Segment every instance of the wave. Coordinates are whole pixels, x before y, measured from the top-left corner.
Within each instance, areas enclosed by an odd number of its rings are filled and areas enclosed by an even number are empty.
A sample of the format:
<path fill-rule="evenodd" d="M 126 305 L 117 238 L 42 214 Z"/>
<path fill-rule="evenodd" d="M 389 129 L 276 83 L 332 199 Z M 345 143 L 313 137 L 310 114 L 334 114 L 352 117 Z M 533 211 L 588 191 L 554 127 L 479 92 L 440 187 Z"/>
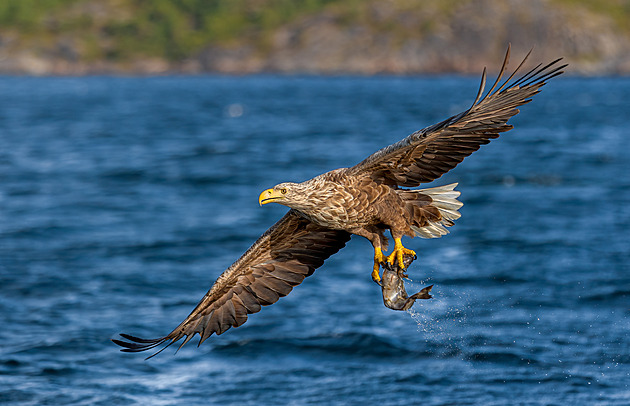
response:
<path fill-rule="evenodd" d="M 237 355 L 263 355 L 269 353 L 290 355 L 309 356 L 317 355 L 325 357 L 362 357 L 392 359 L 392 358 L 425 357 L 435 355 L 430 349 L 420 350 L 410 348 L 397 340 L 367 333 L 351 332 L 295 338 L 263 339 L 250 339 L 222 344 L 215 344 L 214 351 L 219 354 L 232 356 Z"/>
<path fill-rule="evenodd" d="M 503 365 L 536 365 L 540 362 L 532 358 L 524 357 L 516 352 L 490 351 L 488 352 L 473 352 L 466 355 L 465 358 L 470 361 L 478 361 L 495 363 Z"/>
<path fill-rule="evenodd" d="M 625 288 L 613 288 L 607 290 L 594 293 L 582 297 L 582 300 L 588 302 L 606 302 L 618 299 L 626 299 L 630 298 L 630 289 Z"/>

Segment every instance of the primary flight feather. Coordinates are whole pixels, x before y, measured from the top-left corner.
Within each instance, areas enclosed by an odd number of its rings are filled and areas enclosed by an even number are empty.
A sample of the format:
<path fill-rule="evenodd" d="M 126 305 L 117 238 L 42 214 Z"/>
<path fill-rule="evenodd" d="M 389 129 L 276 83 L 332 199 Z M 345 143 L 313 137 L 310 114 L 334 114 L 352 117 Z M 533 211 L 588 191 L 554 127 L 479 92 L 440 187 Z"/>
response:
<path fill-rule="evenodd" d="M 432 238 L 441 237 L 460 215 L 458 210 L 462 205 L 457 199 L 460 193 L 454 190 L 456 184 L 426 189 L 410 189 L 439 178 L 484 144 L 513 128 L 506 122 L 519 112 L 518 107 L 529 102 L 546 81 L 562 73 L 565 65 L 559 65 L 560 58 L 544 66 L 540 64 L 517 79 L 512 80 L 523 65 L 529 54 L 506 80 L 501 82 L 509 61 L 510 51 L 509 47 L 496 81 L 483 97 L 486 77 L 485 68 L 476 99 L 468 110 L 412 134 L 400 141 L 378 151 L 353 167 L 336 169 L 301 183 L 282 183 L 262 192 L 258 198 L 261 205 L 273 202 L 289 206 L 289 212 L 261 236 L 237 261 L 224 271 L 186 319 L 166 336 L 154 339 L 144 339 L 121 333 L 125 340 L 112 340 L 127 352 L 139 352 L 165 345 L 159 352 L 183 338 L 180 348 L 198 334 L 200 344 L 213 334 L 222 334 L 231 327 L 238 327 L 247 321 L 248 315 L 260 311 L 261 307 L 275 303 L 279 298 L 286 295 L 345 245 L 353 234 L 367 238 L 374 246 L 374 263 L 371 276 L 380 285 L 380 266 L 386 262 L 404 269 L 404 256 L 415 256 L 415 252 L 403 247 L 402 236 Z M 394 241 L 394 249 L 387 258 L 383 253 L 389 244 L 384 233 L 389 230 Z"/>

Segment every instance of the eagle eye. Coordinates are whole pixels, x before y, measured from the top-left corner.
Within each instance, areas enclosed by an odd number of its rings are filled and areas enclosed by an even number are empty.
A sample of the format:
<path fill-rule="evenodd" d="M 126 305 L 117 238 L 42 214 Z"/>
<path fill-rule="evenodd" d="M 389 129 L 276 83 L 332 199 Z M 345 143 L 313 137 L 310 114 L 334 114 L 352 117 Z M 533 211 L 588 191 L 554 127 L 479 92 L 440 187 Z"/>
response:
<path fill-rule="evenodd" d="M 281 194 L 285 194 L 287 193 L 287 189 L 285 188 L 283 188 L 280 190 Z"/>

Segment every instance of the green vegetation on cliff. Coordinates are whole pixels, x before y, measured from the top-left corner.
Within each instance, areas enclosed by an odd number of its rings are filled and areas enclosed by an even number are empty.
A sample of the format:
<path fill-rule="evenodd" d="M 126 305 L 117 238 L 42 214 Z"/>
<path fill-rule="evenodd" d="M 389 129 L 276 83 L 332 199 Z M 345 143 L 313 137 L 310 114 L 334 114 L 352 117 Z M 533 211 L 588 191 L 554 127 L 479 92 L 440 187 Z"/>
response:
<path fill-rule="evenodd" d="M 99 2 L 80 0 L 7 0 L 0 3 L 0 23 L 4 30 L 18 31 L 21 38 L 43 44 L 59 37 L 70 37 L 79 41 L 88 59 L 125 59 L 142 55 L 177 60 L 188 57 L 207 45 L 242 42 L 242 35 L 252 34 L 257 42 L 263 39 L 266 34 L 298 17 L 319 11 L 331 3 L 350 3 L 356 7 L 360 1 L 320 0 L 266 0 L 260 1 L 242 0 L 108 0 Z"/>
<path fill-rule="evenodd" d="M 298 50 L 305 37 L 300 34 L 324 20 L 332 20 L 340 35 L 352 36 L 352 30 L 361 30 L 373 38 L 385 38 L 388 49 L 409 45 L 409 41 L 434 36 L 436 46 L 445 35 L 444 27 L 450 29 L 465 20 L 482 20 L 474 23 L 483 28 L 486 22 L 493 22 L 493 11 L 523 6 L 527 2 L 510 4 L 500 0 L 235 0 L 0 0 L 0 56 L 6 59 L 25 51 L 36 58 L 86 64 L 107 63 L 122 66 L 128 61 L 151 60 L 163 61 L 169 65 L 197 57 L 206 49 L 246 49 L 253 58 L 266 58 L 285 44 L 276 33 L 284 29 L 293 39 L 291 52 Z M 612 29 L 630 36 L 630 0 L 538 0 L 529 9 L 565 10 L 565 19 L 557 23 L 578 27 L 591 16 L 596 16 Z M 466 30 L 457 40 L 475 42 L 475 34 Z M 572 10 L 585 10 L 587 17 Z M 504 41 L 499 32 L 495 35 L 498 41 Z M 530 27 L 538 27 L 534 20 Z M 523 18 L 532 18 L 533 12 Z"/>

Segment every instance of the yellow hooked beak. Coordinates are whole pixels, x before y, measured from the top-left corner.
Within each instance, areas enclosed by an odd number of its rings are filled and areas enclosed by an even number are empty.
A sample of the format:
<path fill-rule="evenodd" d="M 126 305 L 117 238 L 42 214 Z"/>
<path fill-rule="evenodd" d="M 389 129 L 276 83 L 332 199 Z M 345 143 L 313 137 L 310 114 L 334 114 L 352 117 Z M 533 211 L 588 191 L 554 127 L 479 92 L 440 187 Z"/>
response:
<path fill-rule="evenodd" d="M 273 202 L 284 197 L 284 195 L 279 191 L 272 189 L 267 189 L 260 194 L 259 199 L 259 203 L 261 206 L 268 203 Z"/>

